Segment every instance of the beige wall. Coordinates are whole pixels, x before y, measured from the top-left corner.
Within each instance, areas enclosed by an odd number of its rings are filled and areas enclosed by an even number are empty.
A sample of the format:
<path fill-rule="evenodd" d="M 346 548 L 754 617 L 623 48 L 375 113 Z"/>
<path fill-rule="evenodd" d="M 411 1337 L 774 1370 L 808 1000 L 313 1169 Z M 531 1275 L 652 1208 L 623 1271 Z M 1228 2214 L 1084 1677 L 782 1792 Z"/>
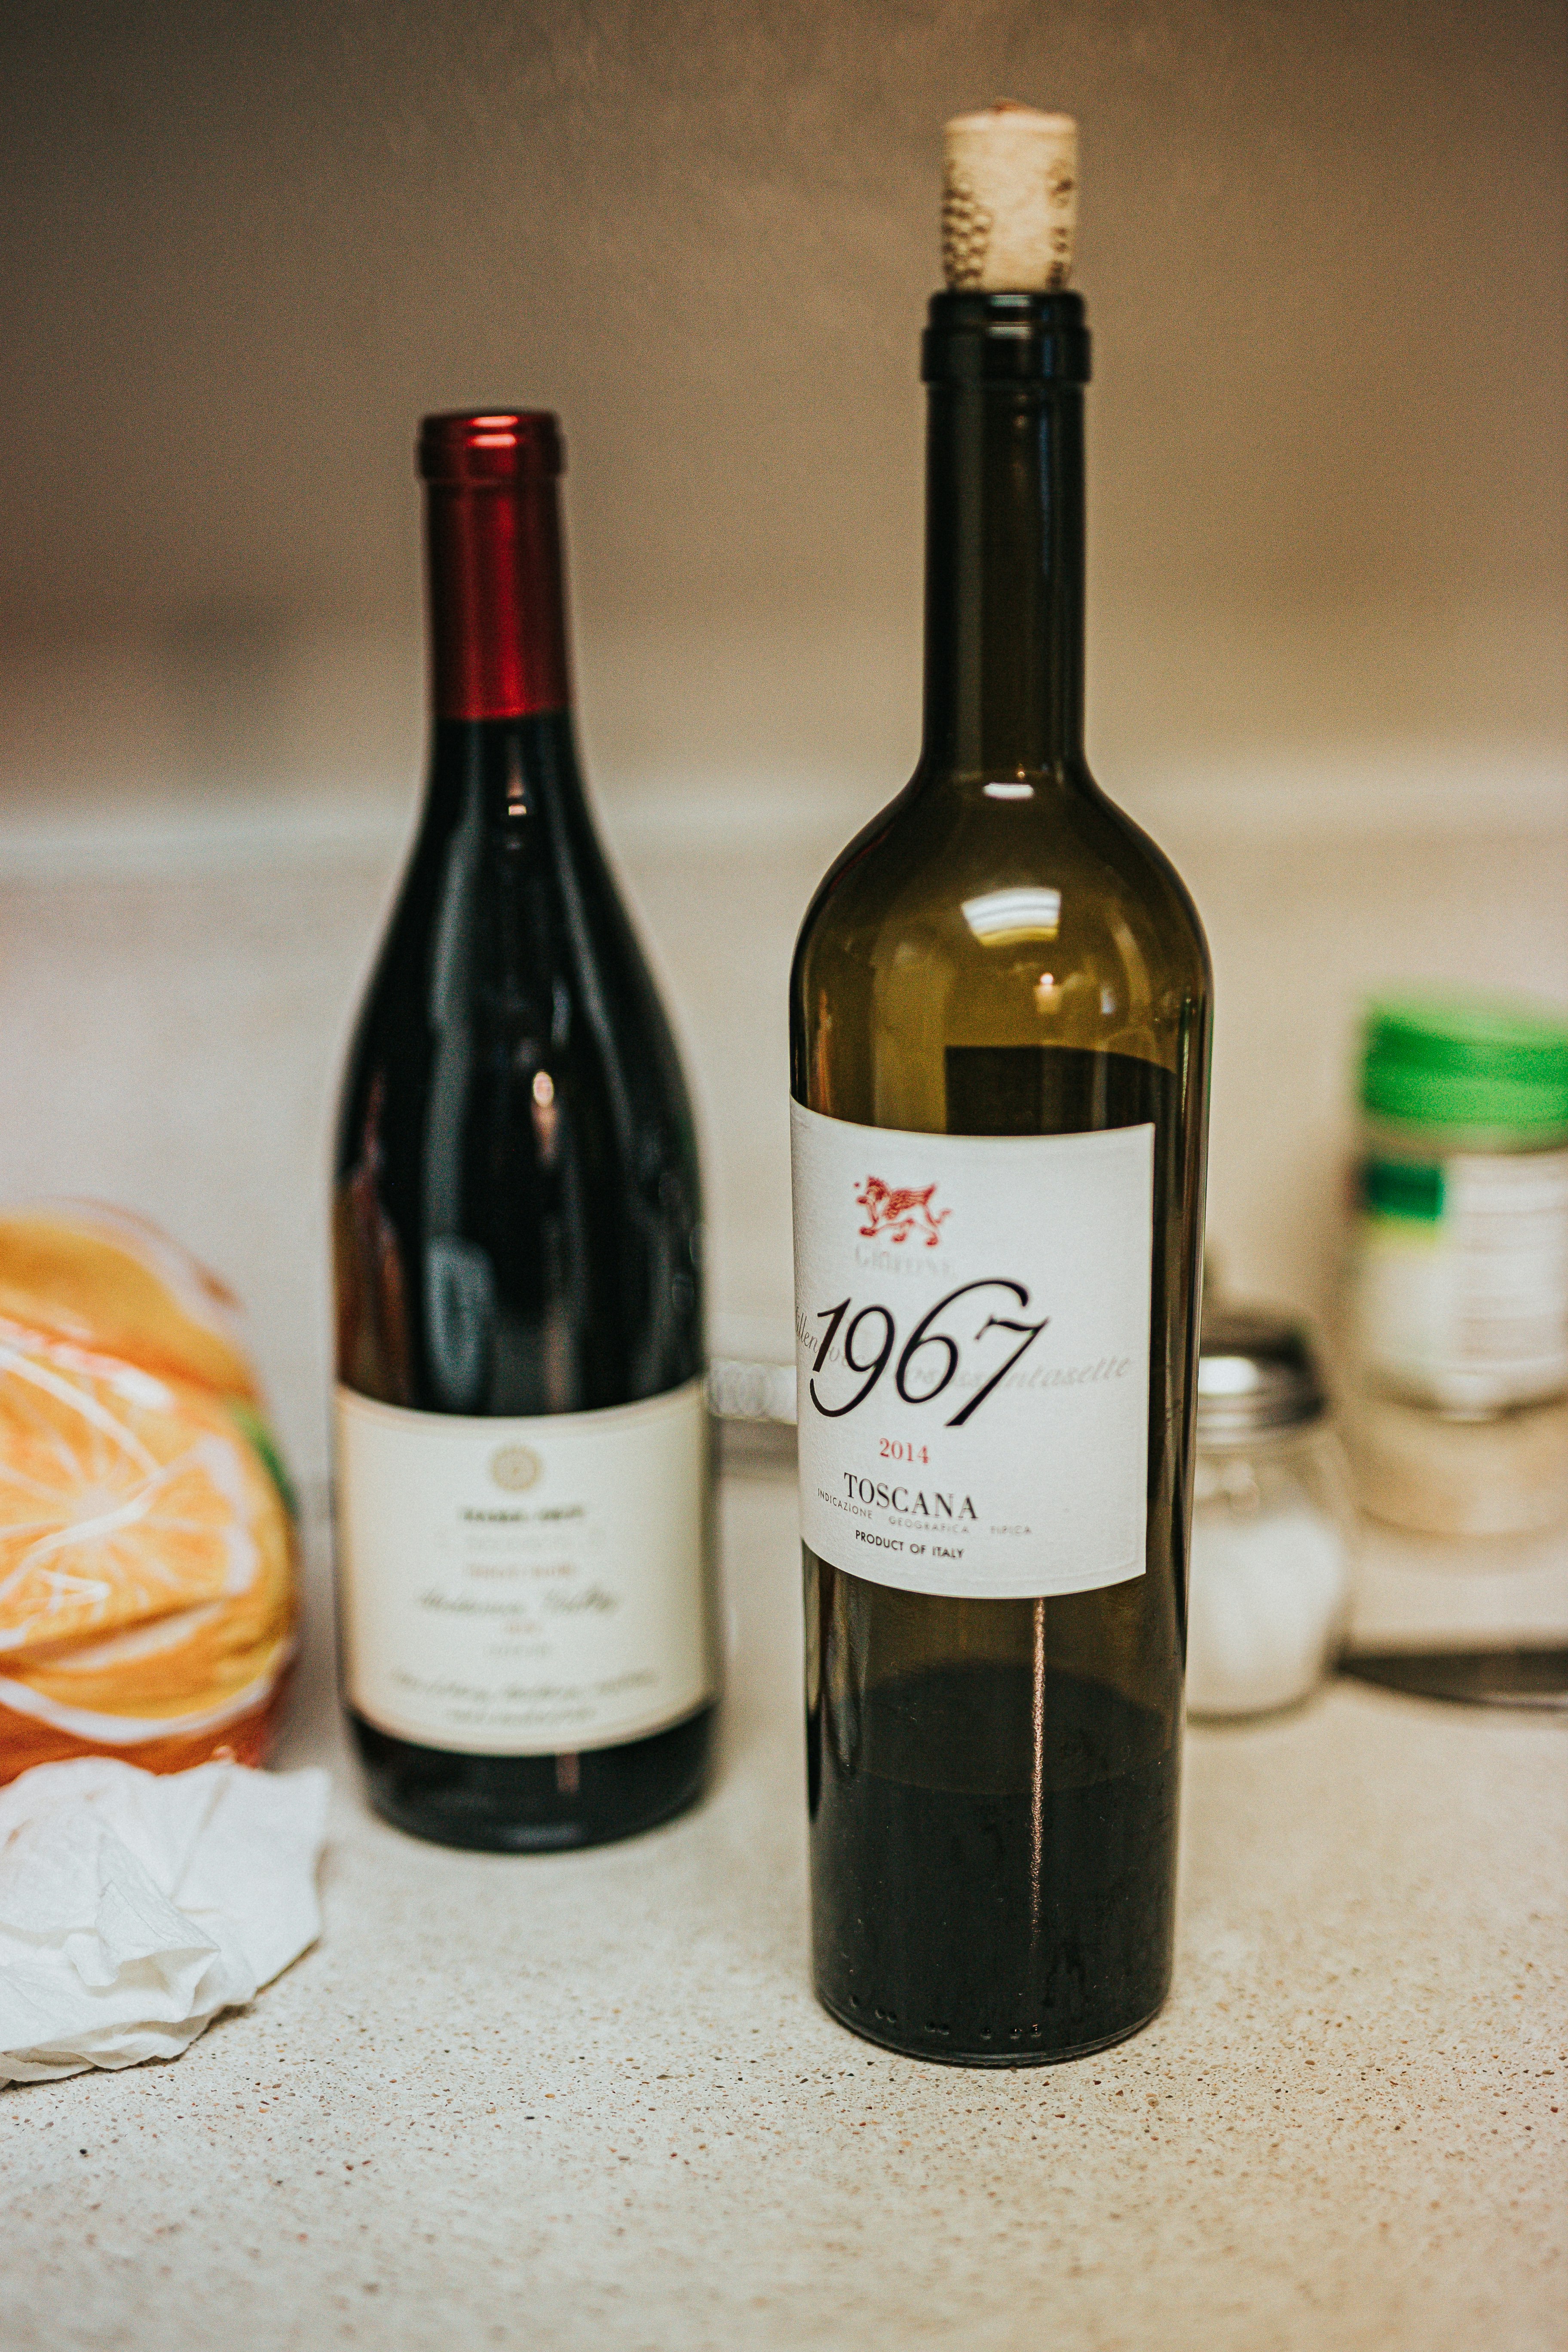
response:
<path fill-rule="evenodd" d="M 318 1 L 115 7 L 58 0 L 1 27 L 0 793 L 26 797 L 288 779 L 304 792 L 409 776 L 418 760 L 417 565 L 410 433 L 424 408 L 493 398 L 557 405 L 569 431 L 575 589 L 591 745 L 607 793 L 626 776 L 854 777 L 854 793 L 895 781 L 913 751 L 918 675 L 921 412 L 915 337 L 935 272 L 933 164 L 942 116 L 1007 91 L 1080 114 L 1085 182 L 1081 275 L 1098 334 L 1093 411 L 1094 741 L 1105 781 L 1133 794 L 1148 773 L 1386 740 L 1536 751 L 1563 734 L 1564 472 L 1564 30 L 1549 0 L 735 0 Z"/>
<path fill-rule="evenodd" d="M 0 1042 L 6 1058 L 0 1193 L 91 1192 L 144 1210 L 211 1255 L 249 1296 L 289 1443 L 319 1468 L 324 1360 L 322 1136 L 343 1027 L 400 847 L 422 758 L 414 420 L 426 407 L 495 399 L 555 404 L 566 418 L 579 647 L 591 770 L 687 1040 L 707 1136 L 715 1304 L 722 1329 L 787 1328 L 789 1269 L 783 986 L 798 912 L 832 851 L 908 772 L 918 729 L 921 409 L 915 344 L 935 272 L 934 163 L 943 115 L 1005 91 L 1075 109 L 1084 122 L 1083 281 L 1094 318 L 1091 740 L 1100 773 L 1177 856 L 1208 922 L 1219 983 L 1211 1191 L 1213 1233 L 1233 1282 L 1323 1312 L 1332 1293 L 1357 1001 L 1380 982 L 1433 976 L 1568 995 L 1564 804 L 1564 47 L 1559 0 L 736 0 L 733 5 L 325 0 L 55 4 L 0 13 Z"/>

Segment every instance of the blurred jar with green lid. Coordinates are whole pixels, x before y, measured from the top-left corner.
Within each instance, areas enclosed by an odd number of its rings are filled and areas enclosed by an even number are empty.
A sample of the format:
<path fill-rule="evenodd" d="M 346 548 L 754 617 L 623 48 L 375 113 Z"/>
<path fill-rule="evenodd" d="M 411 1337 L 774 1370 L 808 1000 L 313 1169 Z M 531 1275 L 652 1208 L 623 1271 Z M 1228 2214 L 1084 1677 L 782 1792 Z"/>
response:
<path fill-rule="evenodd" d="M 1360 1090 L 1363 1127 L 1351 1267 L 1351 1328 L 1360 1398 L 1346 1427 L 1364 1505 L 1377 1516 L 1425 1532 L 1480 1535 L 1523 1531 L 1552 1524 L 1568 1507 L 1568 1015 L 1519 1001 L 1432 991 L 1373 1003 L 1364 1021 Z"/>

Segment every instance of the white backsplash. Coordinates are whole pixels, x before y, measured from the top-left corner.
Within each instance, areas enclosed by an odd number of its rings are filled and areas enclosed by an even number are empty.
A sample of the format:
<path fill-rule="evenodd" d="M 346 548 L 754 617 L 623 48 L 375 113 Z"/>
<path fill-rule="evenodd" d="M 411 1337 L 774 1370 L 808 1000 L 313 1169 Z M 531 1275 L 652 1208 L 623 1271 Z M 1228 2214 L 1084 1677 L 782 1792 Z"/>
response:
<path fill-rule="evenodd" d="M 243 1293 L 285 1443 L 303 1476 L 320 1476 L 326 1456 L 325 1210 L 328 1120 L 347 1025 L 392 888 L 411 807 L 368 791 L 342 798 L 137 799 L 101 817 L 15 804 L 0 816 L 0 1060 L 7 1114 L 0 1136 L 0 1197 L 88 1193 L 147 1213 L 201 1253 Z M 1217 1003 L 1209 1230 L 1230 1286 L 1321 1314 L 1329 1298 L 1340 1228 L 1356 1007 L 1364 991 L 1390 981 L 1434 977 L 1568 999 L 1568 846 L 1560 777 L 1547 761 L 1476 761 L 1432 776 L 1411 752 L 1258 778 L 1172 779 L 1133 806 L 1183 871 L 1206 923 L 1215 962 Z M 805 772 L 666 787 L 652 778 L 605 801 L 603 818 L 688 1051 L 706 1148 L 712 1308 L 729 1344 L 759 1347 L 791 1323 L 784 986 L 797 921 L 825 866 L 877 803 L 876 785 Z"/>

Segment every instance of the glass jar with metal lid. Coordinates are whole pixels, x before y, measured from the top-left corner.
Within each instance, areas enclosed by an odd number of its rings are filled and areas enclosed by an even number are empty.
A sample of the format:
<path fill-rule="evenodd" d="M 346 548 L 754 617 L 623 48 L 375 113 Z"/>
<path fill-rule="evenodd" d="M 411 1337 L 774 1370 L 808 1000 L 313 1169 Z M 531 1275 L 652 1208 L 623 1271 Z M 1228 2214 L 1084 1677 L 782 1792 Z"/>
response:
<path fill-rule="evenodd" d="M 1363 1126 L 1350 1267 L 1350 1333 L 1358 1397 L 1346 1431 L 1363 1501 L 1376 1516 L 1425 1532 L 1496 1534 L 1551 1524 L 1568 1502 L 1568 1016 L 1522 1003 L 1432 992 L 1374 1003 L 1366 1014 L 1360 1089 Z"/>
<path fill-rule="evenodd" d="M 1305 1699 L 1332 1666 L 1343 1640 L 1350 1603 L 1356 1524 L 1339 1447 L 1329 1423 L 1327 1397 L 1308 1328 L 1286 1315 L 1209 1300 L 1205 1307 L 1197 1387 L 1197 1451 L 1189 1593 L 1187 1708 L 1195 1716 L 1238 1717 L 1282 1708 Z"/>

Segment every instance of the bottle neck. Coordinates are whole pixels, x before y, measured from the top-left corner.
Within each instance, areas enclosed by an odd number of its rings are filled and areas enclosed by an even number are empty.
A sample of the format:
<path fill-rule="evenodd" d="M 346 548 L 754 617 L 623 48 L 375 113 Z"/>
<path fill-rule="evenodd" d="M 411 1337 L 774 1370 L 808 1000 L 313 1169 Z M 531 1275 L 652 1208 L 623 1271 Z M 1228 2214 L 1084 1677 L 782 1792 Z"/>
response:
<path fill-rule="evenodd" d="M 927 772 L 1003 780 L 1082 765 L 1085 506 L 1081 385 L 1088 374 L 1088 339 L 1078 297 L 946 295 L 935 299 L 924 351 L 929 395 L 923 769 Z"/>
<path fill-rule="evenodd" d="M 426 543 L 432 711 L 437 721 L 518 719 L 571 708 L 566 644 L 563 547 L 556 479 L 549 475 L 506 482 L 426 482 Z"/>
<path fill-rule="evenodd" d="M 431 730 L 423 792 L 419 837 L 423 853 L 444 857 L 454 835 L 461 831 L 487 858 L 500 849 L 513 855 L 556 854 L 567 844 L 578 858 L 600 855 L 577 753 L 571 710 L 563 709 L 511 718 L 472 720 L 435 718 Z"/>

